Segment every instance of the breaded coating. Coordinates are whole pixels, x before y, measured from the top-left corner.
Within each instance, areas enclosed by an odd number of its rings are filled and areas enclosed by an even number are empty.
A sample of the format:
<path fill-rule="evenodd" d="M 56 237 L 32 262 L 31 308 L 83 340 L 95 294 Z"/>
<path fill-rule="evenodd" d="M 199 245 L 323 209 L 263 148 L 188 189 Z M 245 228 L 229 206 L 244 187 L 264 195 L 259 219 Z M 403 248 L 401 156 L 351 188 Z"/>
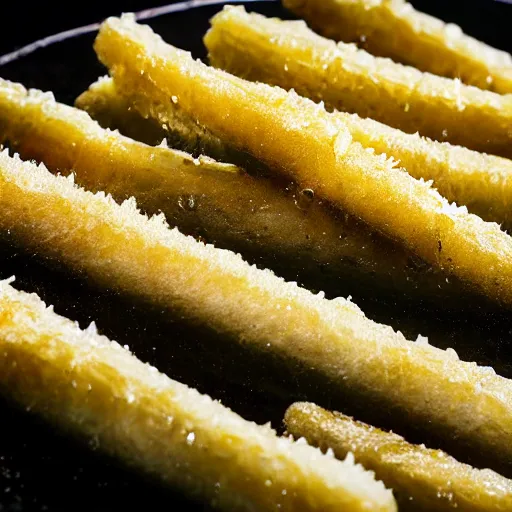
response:
<path fill-rule="evenodd" d="M 181 109 L 222 139 L 230 140 L 232 144 L 297 182 L 302 188 L 310 188 L 318 195 L 365 221 L 368 225 L 405 245 L 428 263 L 449 272 L 491 298 L 507 305 L 512 304 L 512 239 L 495 224 L 489 223 L 448 202 L 426 183 L 415 179 L 382 155 L 377 156 L 354 141 L 347 126 L 339 116 L 327 113 L 321 106 L 292 92 L 262 84 L 251 83 L 193 60 L 190 54 L 168 45 L 148 27 L 138 25 L 130 15 L 121 19 L 111 18 L 102 25 L 95 46 L 102 61 L 109 67 L 117 86 L 138 97 L 139 109 L 146 102 L 143 115 L 151 115 L 165 124 L 168 117 L 170 98 L 174 95 Z"/>
<path fill-rule="evenodd" d="M 433 180 L 433 186 L 448 200 L 467 207 L 470 212 L 480 216 L 484 220 L 499 223 L 504 230 L 512 230 L 512 160 L 470 150 L 464 147 L 434 141 L 416 134 L 409 134 L 368 118 L 364 119 L 355 114 L 339 113 L 355 141 L 368 148 L 373 148 L 377 154 L 384 154 L 395 159 L 416 179 Z"/>
<path fill-rule="evenodd" d="M 207 155 L 220 161 L 234 163 L 243 167 L 247 163 L 243 156 L 232 150 L 230 146 L 222 141 L 181 111 L 177 106 L 174 110 L 172 118 L 165 125 L 150 117 L 143 117 L 139 112 L 136 98 L 124 96 L 116 87 L 112 79 L 108 77 L 102 77 L 94 83 L 76 99 L 76 106 L 84 110 L 104 128 L 116 129 L 127 136 L 151 145 L 157 145 L 165 138 L 169 146 L 183 150 L 196 156 Z"/>
<path fill-rule="evenodd" d="M 162 311 L 208 327 L 229 342 L 243 345 L 291 366 L 315 368 L 331 386 L 325 393 L 346 393 L 364 403 L 376 403 L 421 424 L 428 424 L 430 430 L 469 444 L 472 448 L 484 450 L 489 459 L 509 461 L 512 457 L 512 382 L 495 374 L 492 369 L 459 360 L 453 350 L 444 351 L 423 343 L 410 342 L 390 327 L 370 321 L 355 304 L 345 299 L 328 300 L 277 277 L 269 271 L 250 266 L 234 253 L 203 244 L 168 228 L 161 216 L 148 218 L 138 212 L 132 199 L 119 205 L 102 192 L 94 194 L 77 187 L 71 177 L 54 176 L 44 167 L 12 158 L 5 151 L 0 154 L 0 232 L 9 234 L 10 241 L 31 252 L 58 261 L 96 283 L 157 305 Z M 20 375 L 32 374 L 23 370 Z"/>
<path fill-rule="evenodd" d="M 505 230 L 510 231 L 512 227 L 512 160 L 473 151 L 463 147 L 435 141 L 416 134 L 409 134 L 368 118 L 364 119 L 355 114 L 339 113 L 348 128 L 353 139 L 364 147 L 374 149 L 377 154 L 384 154 L 395 159 L 414 177 L 418 179 L 431 180 L 440 193 L 450 201 L 466 206 L 470 212 L 480 216 L 485 220 L 498 223 Z M 172 126 L 157 131 L 156 127 L 161 125 L 152 117 L 145 118 L 133 107 L 129 98 L 121 95 L 111 78 L 101 78 L 79 97 L 76 104 L 85 110 L 104 127 L 118 129 L 124 134 L 142 141 L 146 133 L 152 138 L 149 143 L 159 143 L 168 133 Z M 196 139 L 183 138 L 185 146 L 194 152 Z M 212 157 L 205 144 L 201 147 Z M 212 137 L 205 129 L 205 138 Z M 261 76 L 260 80 L 265 82 L 267 77 Z"/>
<path fill-rule="evenodd" d="M 458 79 L 453 80 L 422 72 L 414 68 L 395 63 L 388 59 L 375 57 L 352 44 L 338 43 L 320 36 L 309 30 L 303 21 L 285 21 L 267 18 L 255 13 L 248 14 L 242 7 L 227 7 L 212 19 L 212 26 L 205 39 L 212 65 L 251 80 L 259 80 L 263 76 L 273 85 L 279 85 L 286 89 L 295 89 L 299 94 L 325 103 L 327 107 L 371 118 L 409 133 L 417 132 L 433 139 L 467 147 L 474 150 L 506 157 L 512 157 L 512 95 L 503 96 L 462 84 Z"/>
<path fill-rule="evenodd" d="M 52 95 L 35 90 L 27 91 L 23 86 L 0 79 L 0 142 L 6 143 L 24 159 L 42 162 L 53 172 L 68 174 L 73 171 L 77 183 L 89 190 L 110 193 L 118 203 L 133 196 L 147 214 L 163 212 L 168 223 L 186 234 L 191 234 L 219 247 L 239 252 L 245 257 L 278 269 L 286 268 L 289 274 L 313 283 L 315 276 L 327 274 L 340 286 L 347 282 L 392 296 L 432 301 L 448 299 L 455 308 L 463 290 L 455 280 L 446 283 L 446 276 L 427 265 L 415 264 L 415 255 L 372 231 L 352 217 L 325 207 L 310 189 L 300 189 L 290 184 L 251 176 L 236 166 L 217 162 L 205 157 L 192 158 L 189 154 L 164 147 L 151 147 L 101 127 L 84 112 L 55 101 Z M 136 122 L 140 115 L 133 110 L 128 117 Z"/>
<path fill-rule="evenodd" d="M 304 438 L 311 444 L 325 450 L 331 449 L 338 458 L 345 459 L 350 452 L 356 461 L 366 468 L 375 472 L 376 476 L 394 491 L 401 511 L 439 511 L 484 512 L 512 510 L 512 481 L 488 469 L 479 470 L 459 462 L 441 450 L 428 449 L 423 445 L 413 445 L 394 433 L 388 433 L 366 424 L 356 421 L 341 413 L 328 411 L 310 403 L 295 403 L 286 411 L 285 424 L 288 432 L 296 438 Z"/>
<path fill-rule="evenodd" d="M 506 52 L 498 50 L 463 33 L 460 27 L 416 10 L 411 4 L 403 0 L 282 0 L 285 6 L 299 16 L 305 19 L 314 30 L 326 37 L 340 41 L 358 43 L 373 55 L 390 58 L 395 61 L 410 65 L 423 71 L 451 78 L 458 78 L 464 83 L 503 94 L 512 93 L 512 57 Z"/>
<path fill-rule="evenodd" d="M 202 499 L 223 510 L 356 511 L 395 511 L 396 507 L 391 493 L 369 473 L 349 459 L 342 463 L 321 454 L 318 450 L 277 437 L 273 430 L 247 421 L 209 397 L 171 379 L 141 361 L 117 343 L 97 334 L 94 324 L 83 332 L 77 324 L 57 315 L 36 296 L 16 291 L 4 280 L 0 284 L 0 392 L 109 454 L 196 498 Z"/>

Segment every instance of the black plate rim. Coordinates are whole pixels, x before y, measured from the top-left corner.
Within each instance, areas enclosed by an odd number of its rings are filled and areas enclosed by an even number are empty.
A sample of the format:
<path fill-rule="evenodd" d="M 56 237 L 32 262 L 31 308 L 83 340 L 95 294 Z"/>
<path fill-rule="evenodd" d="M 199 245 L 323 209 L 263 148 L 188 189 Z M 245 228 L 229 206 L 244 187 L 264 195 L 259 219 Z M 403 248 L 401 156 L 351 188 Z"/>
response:
<path fill-rule="evenodd" d="M 0 56 L 0 67 L 4 66 L 20 59 L 46 47 L 86 34 L 95 32 L 100 28 L 102 21 L 63 31 L 40 39 L 4 55 Z M 157 18 L 165 15 L 188 11 L 205 7 L 231 4 L 272 3 L 277 3 L 278 0 L 186 0 L 181 2 L 168 4 L 160 7 L 150 8 L 133 13 L 137 21 L 149 20 Z"/>

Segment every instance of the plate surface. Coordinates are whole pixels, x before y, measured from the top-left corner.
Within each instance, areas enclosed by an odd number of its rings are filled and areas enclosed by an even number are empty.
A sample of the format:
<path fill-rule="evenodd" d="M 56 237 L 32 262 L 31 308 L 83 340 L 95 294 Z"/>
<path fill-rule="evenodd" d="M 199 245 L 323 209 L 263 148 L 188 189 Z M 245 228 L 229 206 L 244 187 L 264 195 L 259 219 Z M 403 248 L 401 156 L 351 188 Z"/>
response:
<path fill-rule="evenodd" d="M 150 362 L 170 375 L 218 398 L 244 416 L 261 422 L 271 420 L 277 429 L 285 407 L 296 398 L 314 397 L 328 406 L 330 398 L 316 394 L 314 379 L 305 388 L 299 376 L 291 370 L 272 380 L 265 377 L 277 374 L 273 362 L 256 360 L 256 354 L 250 354 L 250 367 L 240 367 L 238 362 L 247 355 L 231 350 L 218 355 L 205 342 L 212 335 L 189 326 L 163 321 L 159 311 L 147 311 L 113 294 L 92 289 L 80 276 L 70 276 L 58 268 L 49 268 L 37 257 L 19 253 L 7 243 L 0 247 L 0 279 L 16 274 L 18 288 L 38 293 L 60 313 L 79 322 L 84 327 L 94 319 L 104 334 L 125 343 L 142 359 Z M 145 509 L 206 510 L 203 505 L 192 503 L 129 472 L 40 422 L 25 411 L 19 411 L 0 401 L 0 511 L 49 510 L 79 510 L 102 511 Z M 512 333 L 509 314 L 489 309 L 454 316 L 439 309 L 420 310 L 416 305 L 398 304 L 380 304 L 361 298 L 361 306 L 370 316 L 392 324 L 413 338 L 420 334 L 428 334 L 434 345 L 454 347 L 463 358 L 494 366 L 503 375 L 512 376 L 510 341 Z M 4 60 L 0 68 L 0 76 L 35 88 L 53 91 L 59 101 L 72 104 L 77 95 L 105 71 L 97 61 L 92 48 L 95 32 L 91 30 L 48 40 L 44 48 Z M 220 9 L 220 3 L 201 7 L 191 2 L 159 11 L 145 12 L 147 22 L 170 43 L 189 50 L 197 57 L 204 57 L 202 38 L 211 16 Z M 276 2 L 245 2 L 249 9 L 273 16 L 289 17 Z"/>

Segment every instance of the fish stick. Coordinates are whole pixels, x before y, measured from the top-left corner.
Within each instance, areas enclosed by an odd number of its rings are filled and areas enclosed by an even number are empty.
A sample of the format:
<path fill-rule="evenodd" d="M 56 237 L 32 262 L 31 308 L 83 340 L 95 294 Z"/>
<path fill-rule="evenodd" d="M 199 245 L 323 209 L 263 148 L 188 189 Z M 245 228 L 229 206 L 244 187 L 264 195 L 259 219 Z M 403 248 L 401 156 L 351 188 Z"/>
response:
<path fill-rule="evenodd" d="M 416 134 L 408 134 L 368 118 L 364 119 L 355 114 L 339 113 L 348 128 L 353 139 L 365 147 L 373 148 L 378 154 L 385 154 L 396 159 L 416 179 L 433 180 L 435 188 L 450 201 L 465 205 L 470 212 L 480 216 L 485 220 L 498 223 L 509 232 L 512 228 L 512 160 L 476 152 L 463 147 L 434 141 Z M 103 125 L 112 129 L 117 128 L 126 135 L 141 140 L 138 132 L 143 132 L 145 124 L 151 125 L 145 133 L 150 133 L 153 127 L 160 125 L 153 117 L 145 119 L 132 105 L 128 97 L 122 97 L 111 78 L 102 78 L 81 95 L 76 103 Z M 166 135 L 166 131 L 162 128 L 152 142 L 160 142 Z M 211 152 L 203 145 L 202 149 L 211 157 Z M 188 148 L 194 151 L 194 144 L 192 140 Z M 260 76 L 261 81 L 267 81 L 267 77 Z"/>
<path fill-rule="evenodd" d="M 473 151 L 463 147 L 431 140 L 417 134 L 409 134 L 369 118 L 362 118 L 355 114 L 340 112 L 340 116 L 350 132 L 353 140 L 395 159 L 414 177 L 434 181 L 434 185 L 442 195 L 452 202 L 466 206 L 470 212 L 477 214 L 485 220 L 502 224 L 504 229 L 512 229 L 512 160 Z M 231 9 L 225 11 L 213 20 L 213 27 L 206 40 L 214 64 L 219 64 L 228 71 L 251 80 L 275 84 L 287 89 L 293 87 L 304 93 L 299 82 L 305 76 L 301 73 L 293 74 L 289 63 L 290 57 L 279 46 L 275 47 L 270 60 L 265 57 L 268 39 L 261 36 L 258 24 L 251 18 L 251 52 L 246 51 L 242 41 L 249 36 L 247 30 L 241 30 L 239 25 L 245 24 L 247 15 Z M 316 93 L 314 88 L 308 90 L 307 95 L 313 98 Z"/>
<path fill-rule="evenodd" d="M 330 448 L 338 458 L 345 459 L 348 453 L 352 453 L 356 461 L 360 463 L 366 468 L 374 471 L 377 477 L 394 490 L 400 510 L 421 511 L 451 511 L 456 509 L 462 512 L 482 512 L 512 510 L 512 481 L 488 469 L 479 470 L 458 461 L 444 452 L 427 448 L 423 445 L 412 445 L 400 436 L 380 430 L 369 425 L 356 421 L 341 413 L 328 411 L 310 403 L 295 403 L 286 411 L 285 424 L 288 431 L 296 438 L 304 438 L 312 445 L 325 450 Z"/>
<path fill-rule="evenodd" d="M 285 6 L 299 16 L 305 19 L 312 28 L 326 37 L 339 41 L 360 43 L 367 51 L 376 56 L 389 57 L 395 61 L 410 65 L 423 71 L 451 78 L 459 78 L 464 83 L 503 94 L 512 93 L 512 56 L 506 52 L 498 50 L 463 33 L 460 27 L 415 10 L 412 5 L 404 0 L 324 0 L 320 2 L 313 0 L 282 0 Z"/>
<path fill-rule="evenodd" d="M 199 125 L 194 119 L 182 112 L 176 104 L 172 112 L 172 117 L 164 125 L 150 116 L 141 116 L 138 109 L 138 103 L 136 98 L 124 95 L 116 87 L 112 79 L 108 77 L 102 77 L 94 83 L 76 99 L 76 106 L 89 113 L 92 118 L 97 120 L 102 127 L 117 130 L 127 136 L 151 145 L 158 145 L 165 138 L 169 146 L 188 152 L 195 156 L 206 155 L 223 162 L 229 162 L 248 169 L 254 174 L 268 174 L 262 164 L 243 152 L 239 152 L 226 141 L 222 141 L 203 126 Z"/>
<path fill-rule="evenodd" d="M 271 272 L 251 266 L 234 253 L 204 244 L 167 227 L 162 216 L 149 218 L 139 213 L 131 199 L 120 206 L 102 192 L 94 194 L 75 186 L 72 177 L 54 176 L 44 166 L 22 161 L 4 151 L 0 153 L 0 233 L 7 234 L 16 246 L 62 264 L 98 285 L 156 305 L 164 314 L 176 315 L 200 326 L 206 326 L 229 343 L 246 347 L 270 358 L 277 358 L 291 368 L 313 368 L 322 376 L 329 396 L 340 393 L 356 398 L 359 403 L 377 403 L 385 410 L 391 410 L 450 439 L 454 437 L 475 449 L 484 451 L 493 464 L 509 463 L 512 457 L 512 382 L 495 374 L 492 369 L 459 360 L 453 350 L 444 351 L 431 346 L 421 339 L 419 343 L 411 342 L 390 327 L 369 320 L 355 304 L 343 298 L 330 300 L 277 277 Z"/>
<path fill-rule="evenodd" d="M 0 389 L 3 394 L 114 456 L 170 485 L 223 510 L 306 510 L 395 511 L 396 507 L 391 493 L 369 473 L 349 459 L 342 463 L 323 455 L 315 449 L 278 438 L 273 430 L 245 420 L 216 401 L 158 372 L 156 368 L 143 363 L 117 343 L 97 334 L 94 325 L 84 331 L 71 321 L 57 315 L 36 296 L 18 292 L 4 280 L 0 285 Z"/>
<path fill-rule="evenodd" d="M 409 133 L 417 132 L 433 139 L 467 147 L 474 150 L 506 157 L 512 157 L 512 95 L 503 96 L 462 84 L 459 79 L 453 80 L 421 72 L 414 68 L 395 63 L 388 59 L 375 57 L 353 45 L 335 42 L 320 36 L 309 30 L 303 21 L 284 21 L 269 18 L 253 13 L 249 14 L 241 7 L 226 8 L 212 19 L 212 26 L 205 39 L 212 65 L 252 80 L 258 80 L 261 75 L 269 78 L 271 84 L 288 89 L 293 88 L 300 94 L 325 103 L 329 108 L 354 113 L 371 118 Z"/>
<path fill-rule="evenodd" d="M 502 228 L 508 231 L 512 230 L 512 160 L 470 150 L 464 147 L 438 142 L 416 134 L 409 134 L 368 118 L 363 119 L 355 114 L 340 113 L 354 140 L 360 143 L 365 147 L 374 149 L 376 153 L 383 154 L 394 158 L 416 179 L 433 180 L 433 186 L 448 200 L 467 207 L 469 211 L 487 221 L 499 223 Z"/>
<path fill-rule="evenodd" d="M 454 280 L 446 283 L 446 275 L 418 262 L 415 255 L 370 230 L 355 218 L 331 211 L 308 189 L 298 189 L 290 184 L 251 176 L 238 167 L 201 157 L 195 159 L 185 153 L 164 147 L 151 147 L 102 128 L 84 112 L 55 101 L 52 95 L 35 90 L 27 91 L 23 86 L 0 79 L 0 143 L 6 143 L 24 159 L 44 162 L 51 171 L 66 174 L 73 171 L 77 183 L 89 190 L 109 193 L 119 202 L 134 196 L 140 207 L 150 214 L 163 212 L 168 222 L 188 234 L 192 234 L 219 247 L 239 252 L 246 258 L 287 273 L 290 278 L 303 280 L 312 285 L 330 282 L 332 290 L 353 286 L 361 291 L 364 286 L 373 294 L 377 292 L 403 299 L 414 297 L 423 301 L 446 301 L 455 309 L 465 289 Z M 128 117 L 136 122 L 134 111 Z"/>
<path fill-rule="evenodd" d="M 117 86 L 139 98 L 139 109 L 146 98 L 143 115 L 151 115 L 165 123 L 171 97 L 175 95 L 181 109 L 222 139 L 228 139 L 241 150 L 247 151 L 270 167 L 296 181 L 301 187 L 308 188 L 345 211 L 364 220 L 368 225 L 398 241 L 436 268 L 441 268 L 493 299 L 509 306 L 512 302 L 512 239 L 495 224 L 482 221 L 479 217 L 467 213 L 467 209 L 449 203 L 426 183 L 415 179 L 382 155 L 376 156 L 353 140 L 349 130 L 340 117 L 326 112 L 321 106 L 292 92 L 262 84 L 251 83 L 192 59 L 191 55 L 168 45 L 148 27 L 138 25 L 130 15 L 121 19 L 111 18 L 102 25 L 95 43 L 96 50 L 103 63 L 109 67 Z"/>

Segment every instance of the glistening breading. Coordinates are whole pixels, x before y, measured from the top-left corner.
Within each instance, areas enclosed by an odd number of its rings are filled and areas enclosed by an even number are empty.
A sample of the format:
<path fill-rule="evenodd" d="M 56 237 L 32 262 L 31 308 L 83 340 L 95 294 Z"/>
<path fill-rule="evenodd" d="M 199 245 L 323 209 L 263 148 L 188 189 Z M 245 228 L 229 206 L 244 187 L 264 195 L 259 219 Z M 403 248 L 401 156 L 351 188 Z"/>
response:
<path fill-rule="evenodd" d="M 340 413 L 330 412 L 310 403 L 294 403 L 287 411 L 285 417 L 286 429 L 296 438 L 303 437 L 311 444 L 325 450 L 330 448 L 338 458 L 343 459 L 350 453 L 354 454 L 355 460 L 374 472 L 388 486 L 394 490 L 401 510 L 415 512 L 445 511 L 478 512 L 504 511 L 512 508 L 512 481 L 488 469 L 480 470 L 459 462 L 442 451 L 429 449 L 422 445 L 412 445 L 398 435 L 386 432 L 360 422 Z"/>
<path fill-rule="evenodd" d="M 462 147 L 430 140 L 415 134 L 410 134 L 368 118 L 362 118 L 355 114 L 340 112 L 339 116 L 354 140 L 366 148 L 373 148 L 378 153 L 393 157 L 414 177 L 434 181 L 434 186 L 448 200 L 467 207 L 471 213 L 475 213 L 484 219 L 502 224 L 505 229 L 512 227 L 512 160 L 481 153 Z M 295 47 L 294 38 L 302 32 L 284 32 L 278 37 L 275 21 L 248 14 L 239 9 L 226 9 L 212 19 L 212 27 L 205 40 L 212 63 L 242 78 L 277 85 L 285 89 L 294 88 L 312 99 L 319 98 L 327 78 L 319 76 L 304 86 L 305 81 L 312 77 L 310 67 L 305 73 L 298 68 L 306 65 L 304 59 L 293 62 Z M 347 86 L 342 80 L 340 87 Z M 312 68 L 315 56 L 311 58 Z M 357 90 L 350 95 L 359 94 Z M 318 68 L 319 73 L 325 72 Z"/>
<path fill-rule="evenodd" d="M 423 343 L 410 342 L 391 328 L 368 320 L 356 305 L 345 299 L 328 300 L 277 277 L 269 271 L 250 266 L 234 253 L 205 245 L 168 228 L 160 215 L 149 219 L 138 212 L 132 200 L 119 205 L 103 193 L 93 194 L 77 187 L 71 178 L 53 175 L 43 167 L 12 158 L 5 151 L 0 154 L 0 232 L 6 232 L 18 246 L 51 259 L 55 259 L 105 287 L 121 291 L 156 304 L 162 311 L 181 316 L 210 328 L 233 343 L 239 343 L 287 362 L 316 369 L 329 380 L 332 394 L 341 390 L 363 401 L 377 403 L 407 416 L 410 421 L 428 425 L 430 430 L 460 439 L 475 448 L 485 449 L 489 459 L 510 461 L 512 457 L 512 382 L 496 375 L 492 370 L 459 360 L 453 351 L 444 351 Z"/>
<path fill-rule="evenodd" d="M 395 63 L 388 59 L 375 57 L 353 45 L 338 43 L 320 36 L 309 30 L 303 21 L 285 21 L 267 18 L 255 13 L 248 14 L 242 7 L 227 7 L 212 19 L 212 28 L 205 38 L 212 64 L 249 78 L 265 75 L 273 76 L 271 83 L 289 89 L 293 88 L 300 94 L 325 103 L 330 108 L 354 113 L 380 121 L 409 133 L 418 132 L 433 139 L 463 146 L 479 151 L 512 158 L 512 95 L 504 96 L 462 84 L 459 80 L 453 80 L 422 72 L 414 68 Z M 226 47 L 241 45 L 244 50 L 239 56 L 232 50 L 226 52 Z"/>
<path fill-rule="evenodd" d="M 222 163 L 203 157 L 193 158 L 188 154 L 164 147 L 151 147 L 101 127 L 84 112 L 55 101 L 52 95 L 35 90 L 27 91 L 22 85 L 0 80 L 0 142 L 7 142 L 23 159 L 43 162 L 51 171 L 67 174 L 73 170 L 77 183 L 89 190 L 109 193 L 119 202 L 134 196 L 141 208 L 148 214 L 163 212 L 169 224 L 188 234 L 192 234 L 219 247 L 241 253 L 246 258 L 272 268 L 286 271 L 288 277 L 314 284 L 320 276 L 328 276 L 334 290 L 346 285 L 409 299 L 414 298 L 457 302 L 462 291 L 454 279 L 446 283 L 446 274 L 434 271 L 428 265 L 413 267 L 414 255 L 369 229 L 354 218 L 326 207 L 309 189 L 302 190 L 287 182 L 252 176 L 236 166 Z M 133 122 L 136 113 L 130 112 L 127 117 Z M 147 124 L 136 120 L 139 126 Z"/>
<path fill-rule="evenodd" d="M 18 292 L 3 280 L 0 284 L 0 392 L 74 433 L 84 440 L 91 440 L 103 450 L 196 498 L 202 499 L 223 510 L 280 510 L 335 511 L 347 510 L 361 512 L 368 510 L 391 511 L 397 510 L 391 494 L 369 473 L 347 460 L 343 463 L 328 458 L 309 446 L 299 445 L 279 437 L 269 428 L 250 423 L 212 399 L 159 373 L 156 369 L 143 363 L 118 344 L 98 335 L 94 326 L 82 332 L 77 324 L 57 315 L 36 296 Z"/>
<path fill-rule="evenodd" d="M 339 113 L 354 140 L 367 148 L 373 148 L 377 154 L 384 154 L 397 160 L 414 178 L 434 181 L 433 186 L 450 201 L 467 207 L 470 212 L 478 215 L 485 220 L 496 222 L 509 232 L 512 228 L 512 160 L 473 151 L 463 147 L 434 141 L 416 134 L 409 134 L 368 118 L 364 119 L 355 114 Z M 222 150 L 222 143 L 203 127 L 201 137 L 197 137 L 193 131 L 193 119 L 184 130 L 184 116 L 180 117 L 183 122 L 176 127 L 172 122 L 165 123 L 165 128 L 153 117 L 146 118 L 139 112 L 129 96 L 122 96 L 111 78 L 102 77 L 77 99 L 77 106 L 85 110 L 104 127 L 118 129 L 125 135 L 157 145 L 164 137 L 168 137 L 180 147 L 196 152 L 200 149 L 210 156 L 224 159 L 233 155 L 231 148 Z M 224 52 L 239 51 L 238 47 L 226 47 Z M 269 76 L 258 76 L 260 82 L 269 82 Z M 180 135 L 177 139 L 175 134 L 181 125 Z M 216 144 L 209 144 L 208 140 L 214 140 Z"/>
<path fill-rule="evenodd" d="M 411 4 L 403 0 L 284 0 L 283 4 L 299 16 L 305 18 L 309 25 L 326 37 L 345 42 L 358 42 L 372 54 L 392 59 L 438 75 L 461 79 L 465 83 L 504 94 L 512 92 L 512 57 L 507 53 L 491 47 L 463 33 L 459 27 L 415 10 Z"/>
<path fill-rule="evenodd" d="M 168 45 L 148 27 L 138 25 L 132 17 L 126 15 L 123 19 L 111 18 L 102 25 L 95 44 L 101 60 L 110 68 L 117 86 L 136 96 L 139 103 L 146 101 L 145 108 L 163 123 L 171 116 L 169 105 L 174 95 L 182 110 L 223 140 L 229 140 L 235 146 L 295 181 L 302 187 L 314 190 L 316 194 L 364 221 L 375 229 L 402 243 L 431 265 L 448 271 L 493 299 L 512 305 L 512 239 L 499 229 L 498 225 L 486 222 L 449 203 L 426 183 L 415 179 L 383 156 L 377 156 L 354 141 L 347 126 L 339 116 L 327 113 L 321 106 L 292 92 L 262 84 L 251 83 L 193 60 L 190 54 Z"/>

